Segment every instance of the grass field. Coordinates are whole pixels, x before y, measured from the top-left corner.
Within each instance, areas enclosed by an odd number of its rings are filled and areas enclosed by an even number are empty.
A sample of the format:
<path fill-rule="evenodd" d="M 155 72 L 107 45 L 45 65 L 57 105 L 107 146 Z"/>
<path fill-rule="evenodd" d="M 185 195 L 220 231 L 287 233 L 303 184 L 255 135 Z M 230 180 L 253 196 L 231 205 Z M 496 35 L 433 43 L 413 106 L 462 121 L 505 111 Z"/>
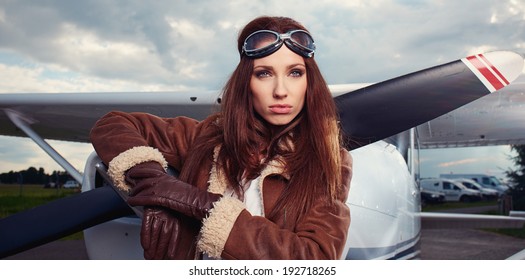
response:
<path fill-rule="evenodd" d="M 80 192 L 80 189 L 46 189 L 39 185 L 14 185 L 0 184 L 0 219 L 8 216 L 49 202 L 61 198 Z M 83 236 L 82 232 L 79 232 L 62 239 L 82 239 Z"/>

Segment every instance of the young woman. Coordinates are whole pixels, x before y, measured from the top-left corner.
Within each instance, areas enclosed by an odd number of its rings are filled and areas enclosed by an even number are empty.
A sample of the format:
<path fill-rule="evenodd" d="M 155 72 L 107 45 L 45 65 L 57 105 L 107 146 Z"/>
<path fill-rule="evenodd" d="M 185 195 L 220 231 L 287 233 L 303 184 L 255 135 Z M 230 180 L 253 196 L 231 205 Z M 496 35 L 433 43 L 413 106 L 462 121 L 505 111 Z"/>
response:
<path fill-rule="evenodd" d="M 141 241 L 146 259 L 199 259 L 203 258 L 242 259 L 339 259 L 344 247 L 350 222 L 349 208 L 345 203 L 348 195 L 352 169 L 350 154 L 342 148 L 336 109 L 331 95 L 314 59 L 315 44 L 311 36 L 301 24 L 289 18 L 281 17 L 259 17 L 247 24 L 241 32 L 238 39 L 240 62 L 223 90 L 221 111 L 202 121 L 194 120 L 186 117 L 162 118 L 142 113 L 112 112 L 100 119 L 92 130 L 91 139 L 97 153 L 108 166 L 109 173 L 117 187 L 130 192 L 129 205 L 144 206 Z M 165 173 L 168 165 L 181 172 L 178 179 Z"/>

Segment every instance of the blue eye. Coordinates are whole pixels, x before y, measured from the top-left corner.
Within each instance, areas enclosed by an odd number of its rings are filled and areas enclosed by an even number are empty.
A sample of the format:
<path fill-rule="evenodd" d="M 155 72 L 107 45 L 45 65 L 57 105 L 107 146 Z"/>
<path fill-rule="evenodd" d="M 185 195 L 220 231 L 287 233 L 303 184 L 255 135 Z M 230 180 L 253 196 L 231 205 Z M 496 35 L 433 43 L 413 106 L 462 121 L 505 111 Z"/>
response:
<path fill-rule="evenodd" d="M 290 72 L 290 76 L 296 77 L 300 77 L 305 73 L 301 70 L 299 69 L 295 69 Z"/>
<path fill-rule="evenodd" d="M 270 77 L 271 75 L 271 73 L 269 71 L 265 70 L 260 70 L 262 71 L 257 71 L 254 73 L 257 78 L 261 78 Z"/>

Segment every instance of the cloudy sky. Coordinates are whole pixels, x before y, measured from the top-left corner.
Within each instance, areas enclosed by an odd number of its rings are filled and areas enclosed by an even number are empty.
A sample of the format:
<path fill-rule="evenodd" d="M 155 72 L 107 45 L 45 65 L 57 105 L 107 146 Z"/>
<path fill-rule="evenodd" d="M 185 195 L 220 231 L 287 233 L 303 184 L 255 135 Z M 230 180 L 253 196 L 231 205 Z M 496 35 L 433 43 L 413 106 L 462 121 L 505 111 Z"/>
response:
<path fill-rule="evenodd" d="M 167 1 L 118 1 L 88 0 L 84 1 L 54 0 L 40 1 L 0 0 L 0 93 L 47 92 L 148 91 L 191 89 L 219 89 L 237 63 L 236 38 L 239 28 L 258 15 L 282 15 L 292 17 L 303 23 L 314 36 L 317 46 L 316 58 L 329 84 L 376 82 L 454 60 L 472 54 L 494 50 L 512 50 L 525 54 L 525 0 L 396 0 L 256 1 Z M 510 150 L 505 145 L 491 148 L 431 150 L 422 152 L 422 176 L 433 176 L 445 172 L 483 172 L 499 174 L 513 165 L 509 160 Z M 30 166 L 43 167 L 48 172 L 62 169 L 31 141 L 22 138 L 0 137 L 0 172 L 25 169 Z M 84 161 L 92 150 L 90 145 L 50 141 L 52 145 L 82 171 Z"/>

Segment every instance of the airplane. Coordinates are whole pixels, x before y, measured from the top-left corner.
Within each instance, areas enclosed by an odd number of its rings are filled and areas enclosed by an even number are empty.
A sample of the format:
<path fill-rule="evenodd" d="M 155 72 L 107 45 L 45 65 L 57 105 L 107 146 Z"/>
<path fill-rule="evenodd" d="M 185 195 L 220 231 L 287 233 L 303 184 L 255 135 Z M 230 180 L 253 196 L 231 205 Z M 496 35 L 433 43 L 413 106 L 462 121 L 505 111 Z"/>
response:
<path fill-rule="evenodd" d="M 500 216 L 436 213 L 422 213 L 418 183 L 419 173 L 418 154 L 420 149 L 440 147 L 458 147 L 525 143 L 525 128 L 522 120 L 525 91 L 525 77 L 522 73 L 524 60 L 522 55 L 507 50 L 475 55 L 374 84 L 351 84 L 330 86 L 340 114 L 342 130 L 349 138 L 348 151 L 353 155 L 354 163 L 350 194 L 347 203 L 351 211 L 351 224 L 342 259 L 418 259 L 420 251 L 421 228 L 475 227 L 523 227 L 525 219 L 518 211 L 512 216 Z M 0 95 L 0 135 L 29 137 L 53 158 L 77 181 L 82 184 L 82 193 L 0 219 L 0 259 L 83 230 L 89 259 L 144 259 L 140 242 L 140 214 L 131 209 L 112 185 L 105 172 L 105 167 L 94 151 L 87 160 L 83 174 L 78 171 L 49 144 L 46 139 L 82 142 L 89 143 L 89 132 L 94 122 L 107 112 L 115 110 L 148 112 L 160 116 L 170 117 L 181 115 L 202 119 L 219 107 L 220 97 L 218 91 L 194 92 L 139 92 L 4 94 Z"/>

